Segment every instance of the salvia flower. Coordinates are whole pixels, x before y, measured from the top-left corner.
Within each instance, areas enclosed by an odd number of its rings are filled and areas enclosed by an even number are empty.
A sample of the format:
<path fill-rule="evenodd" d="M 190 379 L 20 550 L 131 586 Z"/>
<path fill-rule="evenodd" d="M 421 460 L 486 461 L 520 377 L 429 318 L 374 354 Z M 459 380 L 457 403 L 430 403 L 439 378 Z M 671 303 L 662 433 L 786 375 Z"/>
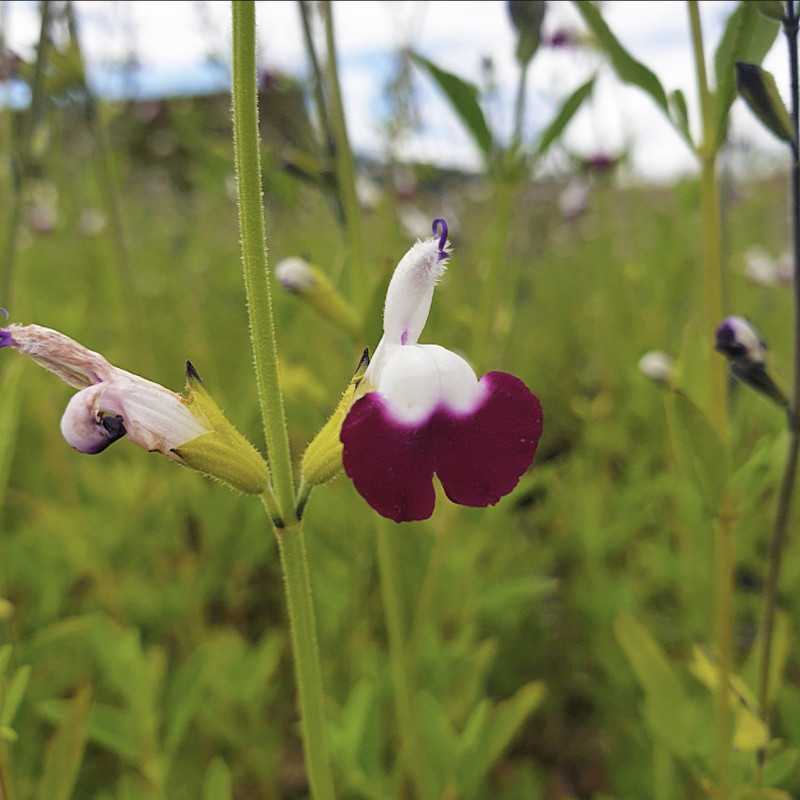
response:
<path fill-rule="evenodd" d="M 433 513 L 435 498 L 432 476 L 437 475 L 449 499 L 460 504 L 479 507 L 493 505 L 513 489 L 532 461 L 542 432 L 542 411 L 538 400 L 518 377 L 502 372 L 490 372 L 479 379 L 465 359 L 437 344 L 418 344 L 427 319 L 436 284 L 445 271 L 450 254 L 445 220 L 436 219 L 433 225 L 435 237 L 417 242 L 400 261 L 388 286 L 383 319 L 384 333 L 361 383 L 363 394 L 351 407 L 341 428 L 343 467 L 359 492 L 379 514 L 398 522 L 426 519 Z"/>
<path fill-rule="evenodd" d="M 732 316 L 724 320 L 716 330 L 716 350 L 728 359 L 731 371 L 734 376 L 758 392 L 765 395 L 782 407 L 787 407 L 786 397 L 766 370 L 766 345 L 756 330 L 745 318 Z"/>
<path fill-rule="evenodd" d="M 114 366 L 102 356 L 59 332 L 42 326 L 13 324 L 0 330 L 0 347 L 9 347 L 27 356 L 79 391 L 70 399 L 61 421 L 61 432 L 68 444 L 80 453 L 97 454 L 124 436 L 150 452 L 158 452 L 179 463 L 202 472 L 246 493 L 263 493 L 269 482 L 266 464 L 256 450 L 227 420 L 203 387 L 194 368 L 187 361 L 187 392 L 182 396 L 156 383 Z"/>

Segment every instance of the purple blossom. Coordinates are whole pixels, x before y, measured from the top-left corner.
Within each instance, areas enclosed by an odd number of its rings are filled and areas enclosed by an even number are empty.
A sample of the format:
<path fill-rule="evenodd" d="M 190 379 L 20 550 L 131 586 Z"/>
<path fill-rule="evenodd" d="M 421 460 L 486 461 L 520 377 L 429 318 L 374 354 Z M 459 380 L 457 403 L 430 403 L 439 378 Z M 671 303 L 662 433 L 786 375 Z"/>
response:
<path fill-rule="evenodd" d="M 450 253 L 446 222 L 440 218 L 433 223 L 434 237 L 415 244 L 398 264 L 388 288 L 384 313 L 384 335 L 363 378 L 364 393 L 352 406 L 341 428 L 343 468 L 363 497 L 380 514 L 397 522 L 423 520 L 433 513 L 435 498 L 432 479 L 436 474 L 452 502 L 477 507 L 492 505 L 512 490 L 532 462 L 542 431 L 542 411 L 538 400 L 518 377 L 502 372 L 491 372 L 479 379 L 465 359 L 439 345 L 418 343 L 429 312 L 435 287 L 445 270 Z"/>

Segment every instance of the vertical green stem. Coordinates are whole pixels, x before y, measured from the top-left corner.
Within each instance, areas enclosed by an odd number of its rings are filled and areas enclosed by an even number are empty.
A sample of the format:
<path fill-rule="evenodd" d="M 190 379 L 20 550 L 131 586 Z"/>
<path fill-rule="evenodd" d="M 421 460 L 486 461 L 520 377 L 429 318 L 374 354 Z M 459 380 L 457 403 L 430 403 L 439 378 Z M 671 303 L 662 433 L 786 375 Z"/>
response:
<path fill-rule="evenodd" d="M 137 328 L 141 328 L 140 321 L 143 317 L 143 309 L 137 293 L 131 266 L 130 249 L 124 219 L 124 212 L 114 160 L 113 154 L 97 100 L 88 82 L 80 39 L 77 19 L 72 0 L 66 3 L 66 16 L 71 43 L 77 56 L 84 99 L 87 122 L 95 143 L 97 157 L 94 161 L 98 186 L 108 209 L 110 227 L 114 243 L 114 247 L 122 285 L 127 296 L 124 304 L 133 318 L 131 322 Z"/>
<path fill-rule="evenodd" d="M 703 326 L 708 341 L 712 342 L 712 333 L 723 317 L 720 197 L 716 169 L 717 144 L 714 128 L 713 101 L 707 79 L 701 22 L 697 0 L 687 0 L 698 91 L 703 125 L 703 139 L 698 153 L 701 164 L 701 183 L 704 267 L 703 294 Z M 715 591 L 714 629 L 719 661 L 719 684 L 717 698 L 717 779 L 719 800 L 726 800 L 730 793 L 730 758 L 733 732 L 729 685 L 733 658 L 732 642 L 734 567 L 733 521 L 728 508 L 729 500 L 723 498 L 716 525 L 714 577 Z M 710 384 L 704 408 L 723 440 L 727 440 L 727 378 L 723 360 L 712 358 L 710 349 L 705 363 Z"/>
<path fill-rule="evenodd" d="M 255 10 L 252 0 L 238 0 L 232 3 L 233 19 L 233 100 L 234 146 L 239 198 L 239 216 L 243 274 L 247 298 L 252 351 L 264 431 L 276 493 L 284 521 L 288 527 L 295 521 L 294 485 L 287 429 L 279 381 L 276 339 L 268 271 L 265 226 L 262 205 L 261 167 L 258 132 L 255 50 Z"/>
<path fill-rule="evenodd" d="M 394 538 L 396 532 L 389 529 L 388 524 L 382 521 L 378 524 L 377 537 L 377 550 L 381 592 L 388 636 L 395 708 L 401 743 L 401 763 L 413 782 L 417 800 L 433 800 L 434 790 L 416 729 L 413 707 L 414 683 L 409 657 L 411 650 L 408 645 L 399 576 L 397 568 L 398 560 Z"/>
<path fill-rule="evenodd" d="M 794 382 L 792 400 L 788 415 L 790 442 L 780 490 L 774 528 L 769 549 L 769 568 L 765 587 L 763 616 L 761 626 L 761 648 L 759 660 L 758 689 L 759 705 L 763 719 L 768 725 L 770 703 L 772 644 L 783 553 L 787 537 L 800 453 L 800 281 L 795 280 L 793 285 L 794 297 Z M 794 263 L 800 263 L 800 181 L 800 84 L 798 61 L 798 21 L 794 1 L 787 2 L 787 13 L 784 23 L 790 61 L 791 102 L 793 125 L 791 185 L 791 211 Z M 762 750 L 759 754 L 759 767 L 763 764 L 765 754 Z"/>
<path fill-rule="evenodd" d="M 305 749 L 305 756 L 312 797 L 316 800 L 333 800 L 335 794 L 328 750 L 321 671 L 316 633 L 316 625 L 302 520 L 287 529 L 277 531 L 289 613 L 295 672 L 300 696 L 302 733 Z"/>
<path fill-rule="evenodd" d="M 48 55 L 51 8 L 49 0 L 41 0 L 40 31 L 32 83 L 30 108 L 21 133 L 15 136 L 15 153 L 12 159 L 12 168 L 14 196 L 10 209 L 9 223 L 2 261 L 3 277 L 0 295 L 3 304 L 9 306 L 13 304 L 14 279 L 17 251 L 22 220 L 25 186 L 31 153 L 33 137 L 37 130 L 44 104 L 45 83 L 44 78 Z"/>
<path fill-rule="evenodd" d="M 527 87 L 527 80 L 529 69 L 530 61 L 527 61 L 520 65 L 520 71 L 515 102 L 514 119 L 514 127 L 512 141 L 512 151 L 514 151 L 521 145 L 523 129 L 526 103 Z"/>
<path fill-rule="evenodd" d="M 297 0 L 300 12 L 305 46 L 313 74 L 313 89 L 318 118 L 324 140 L 325 150 L 331 169 L 336 165 L 336 147 L 335 138 L 331 125 L 324 92 L 324 81 L 313 37 L 310 17 L 311 13 L 308 0 Z M 330 176 L 325 183 L 333 203 L 340 224 L 346 225 L 346 217 L 341 195 L 338 186 L 338 180 L 333 173 L 326 171 L 326 176 Z"/>
<path fill-rule="evenodd" d="M 339 78 L 334 30 L 332 0 L 323 0 L 322 5 L 325 26 L 331 105 L 332 126 L 336 142 L 336 165 L 339 190 L 344 207 L 350 255 L 350 296 L 359 310 L 363 309 L 365 292 L 368 288 L 365 283 L 362 229 L 360 209 L 356 189 L 354 161 L 349 141 Z"/>
<path fill-rule="evenodd" d="M 244 280 L 247 296 L 251 341 L 259 400 L 278 502 L 285 527 L 276 530 L 284 575 L 300 709 L 306 766 L 314 800 L 333 800 L 335 794 L 327 743 L 322 682 L 312 595 L 302 524 L 296 519 L 294 486 L 287 430 L 277 364 L 277 348 L 267 265 L 265 226 L 262 205 L 261 169 L 258 137 L 255 48 L 255 6 L 253 0 L 238 0 L 232 3 L 233 27 L 233 99 L 234 145 L 239 194 L 239 217 Z M 274 518 L 274 504 L 262 497 L 267 517 Z"/>

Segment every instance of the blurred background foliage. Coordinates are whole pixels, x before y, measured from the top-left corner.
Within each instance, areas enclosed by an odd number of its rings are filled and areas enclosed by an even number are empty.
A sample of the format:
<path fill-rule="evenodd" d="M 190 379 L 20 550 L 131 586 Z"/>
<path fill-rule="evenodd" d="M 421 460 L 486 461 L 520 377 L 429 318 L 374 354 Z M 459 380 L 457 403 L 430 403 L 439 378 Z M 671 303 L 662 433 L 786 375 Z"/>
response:
<path fill-rule="evenodd" d="M 710 646 L 712 543 L 703 485 L 680 451 L 685 411 L 636 367 L 646 350 L 673 354 L 681 380 L 691 386 L 702 331 L 692 301 L 701 291 L 699 187 L 690 177 L 666 186 L 640 186 L 625 178 L 624 154 L 599 154 L 543 176 L 516 162 L 517 141 L 478 176 L 423 165 L 358 161 L 365 269 L 377 291 L 401 255 L 433 217 L 447 216 L 455 251 L 424 336 L 465 353 L 478 368 L 514 371 L 540 396 L 546 429 L 533 470 L 491 511 L 439 503 L 431 521 L 390 529 L 399 550 L 416 728 L 438 798 L 518 800 L 577 798 L 700 798 L 710 790 L 715 662 Z M 57 428 L 70 391 L 41 370 L 3 353 L 0 406 L 0 795 L 9 800 L 64 798 L 299 798 L 307 796 L 277 551 L 258 505 L 123 443 L 96 459 L 69 451 Z M 53 30 L 39 116 L 0 108 L 3 215 L 19 203 L 13 320 L 38 322 L 66 332 L 126 368 L 178 389 L 187 356 L 239 428 L 260 444 L 239 263 L 228 95 L 99 104 L 87 94 L 78 50 L 68 34 L 66 6 L 52 2 Z M 316 491 L 306 518 L 335 771 L 342 798 L 410 797 L 400 767 L 388 646 L 375 557 L 377 519 L 346 479 Z M 348 256 L 331 170 L 308 108 L 311 87 L 265 71 L 260 77 L 265 188 L 271 262 L 300 254 L 339 282 Z M 785 442 L 781 417 L 759 397 L 733 386 L 735 549 L 736 783 L 749 788 L 764 733 L 753 710 L 753 658 L 768 531 Z M 755 245 L 779 255 L 787 241 L 785 175 L 738 177 L 726 172 L 723 219 L 727 306 L 759 321 L 778 377 L 790 375 L 790 291 L 746 279 L 747 251 Z M 297 457 L 327 417 L 357 364 L 361 345 L 278 287 L 275 301 L 292 449 Z M 763 786 L 735 796 L 778 800 L 800 795 L 800 676 L 791 623 L 799 614 L 800 555 L 794 542 L 784 566 L 777 711 Z M 390 93 L 397 111 L 386 137 L 415 117 L 404 70 L 416 69 L 402 52 Z M 366 322 L 374 346 L 382 309 L 375 299 Z M 33 65 L 17 65 L 19 80 L 33 81 Z"/>

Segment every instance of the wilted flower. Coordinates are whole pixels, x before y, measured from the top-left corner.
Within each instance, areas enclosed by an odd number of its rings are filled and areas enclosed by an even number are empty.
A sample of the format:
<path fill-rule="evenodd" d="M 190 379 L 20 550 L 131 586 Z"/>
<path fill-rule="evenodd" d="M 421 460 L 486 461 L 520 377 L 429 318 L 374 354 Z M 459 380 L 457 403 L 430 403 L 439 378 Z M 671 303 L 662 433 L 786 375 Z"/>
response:
<path fill-rule="evenodd" d="M 640 372 L 650 379 L 658 383 L 670 383 L 674 375 L 674 359 L 667 353 L 660 351 L 649 351 L 641 357 L 638 365 Z"/>
<path fill-rule="evenodd" d="M 455 503 L 480 507 L 494 504 L 512 490 L 532 461 L 543 429 L 540 403 L 519 378 L 504 372 L 490 372 L 479 379 L 464 358 L 436 344 L 417 344 L 431 307 L 435 286 L 445 271 L 450 251 L 445 220 L 436 219 L 433 228 L 442 234 L 416 243 L 400 261 L 389 284 L 384 311 L 384 333 L 361 384 L 364 395 L 352 405 L 341 428 L 344 469 L 366 501 L 382 515 L 398 522 L 427 519 L 433 512 L 435 497 L 432 480 L 436 473 L 448 497 Z"/>
<path fill-rule="evenodd" d="M 783 407 L 787 405 L 786 397 L 767 372 L 765 361 L 766 357 L 766 345 L 752 325 L 742 317 L 732 316 L 724 320 L 716 330 L 716 350 L 721 353 L 728 359 L 733 375 L 760 393 L 764 394 Z"/>
<path fill-rule="evenodd" d="M 158 384 L 114 366 L 102 356 L 57 331 L 37 325 L 14 325 L 0 330 L 0 347 L 10 347 L 27 356 L 79 391 L 70 399 L 61 421 L 61 431 L 65 440 L 78 452 L 96 455 L 124 436 L 150 452 L 158 452 L 177 462 L 202 472 L 247 493 L 262 493 L 268 487 L 268 474 L 265 462 L 251 444 L 232 427 L 203 387 L 194 368 L 187 361 L 187 393 L 182 396 Z"/>

